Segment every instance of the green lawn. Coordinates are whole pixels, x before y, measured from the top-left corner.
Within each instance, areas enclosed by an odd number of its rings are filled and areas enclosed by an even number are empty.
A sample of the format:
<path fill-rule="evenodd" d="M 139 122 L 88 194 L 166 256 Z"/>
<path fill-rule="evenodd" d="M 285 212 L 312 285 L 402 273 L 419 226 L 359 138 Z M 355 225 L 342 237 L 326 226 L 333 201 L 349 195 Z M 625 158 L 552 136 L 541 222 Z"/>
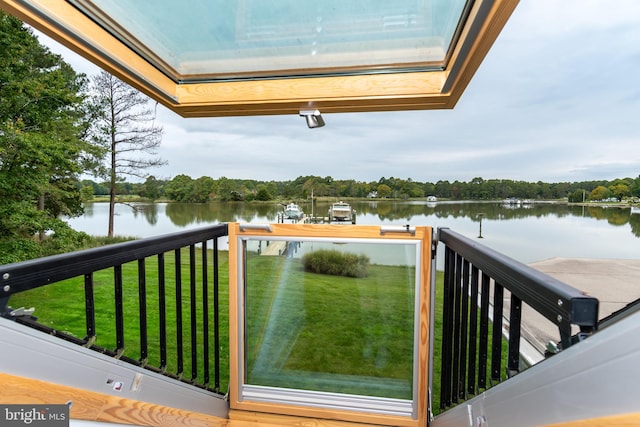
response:
<path fill-rule="evenodd" d="M 247 261 L 246 345 L 248 382 L 254 384 L 391 397 L 410 399 L 413 362 L 413 283 L 407 284 L 407 276 L 413 281 L 413 268 L 407 273 L 407 267 L 370 265 L 367 278 L 356 278 L 304 272 L 300 260 L 291 258 L 250 256 Z"/>

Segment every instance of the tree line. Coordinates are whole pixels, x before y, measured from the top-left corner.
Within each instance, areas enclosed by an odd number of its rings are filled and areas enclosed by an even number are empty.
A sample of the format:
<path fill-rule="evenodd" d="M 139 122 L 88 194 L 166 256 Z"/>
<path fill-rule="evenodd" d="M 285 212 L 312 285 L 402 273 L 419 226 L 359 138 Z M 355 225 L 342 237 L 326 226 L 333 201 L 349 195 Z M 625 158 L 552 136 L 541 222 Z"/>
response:
<path fill-rule="evenodd" d="M 440 180 L 435 183 L 415 181 L 411 179 L 389 178 L 382 177 L 377 181 L 366 182 L 353 179 L 335 179 L 331 177 L 303 176 L 287 181 L 262 181 L 247 179 L 214 178 L 205 176 L 194 179 L 182 173 L 167 181 L 150 175 L 144 182 L 134 184 L 125 182 L 118 183 L 118 193 L 122 195 L 134 195 L 149 200 L 166 200 L 180 202 L 204 203 L 212 201 L 260 201 L 298 199 L 308 199 L 313 193 L 313 197 L 418 199 L 434 196 L 440 199 L 457 200 L 499 200 L 509 198 L 540 200 L 566 199 L 570 202 L 610 200 L 640 197 L 640 177 L 615 179 L 611 181 L 603 180 L 552 183 L 519 181 L 507 179 L 485 179 L 477 177 L 468 182 Z M 92 195 L 105 195 L 108 186 L 86 179 L 82 183 L 85 200 L 91 200 Z"/>

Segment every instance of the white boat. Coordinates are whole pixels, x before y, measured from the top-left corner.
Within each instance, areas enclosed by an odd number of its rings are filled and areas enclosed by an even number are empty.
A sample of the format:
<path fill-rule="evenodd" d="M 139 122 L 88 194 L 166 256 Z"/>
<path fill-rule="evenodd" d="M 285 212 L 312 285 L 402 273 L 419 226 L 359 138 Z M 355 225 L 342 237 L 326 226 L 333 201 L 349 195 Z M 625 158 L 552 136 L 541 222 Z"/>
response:
<path fill-rule="evenodd" d="M 631 206 L 630 214 L 640 214 L 640 206 Z"/>
<path fill-rule="evenodd" d="M 502 201 L 503 204 L 506 205 L 517 205 L 519 206 L 522 202 L 520 199 L 512 197 L 513 198 L 507 198 Z"/>
<path fill-rule="evenodd" d="M 347 203 L 341 201 L 339 202 L 333 203 L 329 209 L 329 217 L 330 221 L 351 221 L 353 212 L 351 206 Z"/>
<path fill-rule="evenodd" d="M 285 218 L 290 219 L 301 219 L 304 214 L 300 206 L 292 202 L 292 203 L 287 204 L 284 209 L 284 214 Z"/>

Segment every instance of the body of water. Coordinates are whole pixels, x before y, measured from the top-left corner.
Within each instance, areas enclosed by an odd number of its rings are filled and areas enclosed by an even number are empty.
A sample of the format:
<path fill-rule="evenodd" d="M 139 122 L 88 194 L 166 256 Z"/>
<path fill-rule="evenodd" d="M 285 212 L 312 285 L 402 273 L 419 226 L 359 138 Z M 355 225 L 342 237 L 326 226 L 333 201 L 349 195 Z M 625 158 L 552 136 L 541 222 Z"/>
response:
<path fill-rule="evenodd" d="M 582 258 L 637 259 L 640 254 L 640 214 L 632 214 L 628 208 L 593 206 L 569 206 L 565 204 L 543 203 L 512 205 L 495 202 L 440 202 L 436 203 L 418 202 L 364 201 L 351 203 L 357 212 L 355 223 L 373 225 L 425 225 L 435 227 L 447 227 L 522 262 L 527 263 L 553 258 Z M 117 205 L 114 231 L 118 236 L 149 237 L 226 222 L 255 223 L 275 223 L 283 207 L 278 204 L 259 204 L 231 202 L 206 204 L 172 203 Z M 106 235 L 108 223 L 108 203 L 90 203 L 85 205 L 85 215 L 67 220 L 74 229 L 93 235 Z M 312 208 L 317 216 L 327 216 L 329 204 L 318 204 Z M 306 214 L 310 214 L 312 207 L 310 203 L 301 205 Z"/>

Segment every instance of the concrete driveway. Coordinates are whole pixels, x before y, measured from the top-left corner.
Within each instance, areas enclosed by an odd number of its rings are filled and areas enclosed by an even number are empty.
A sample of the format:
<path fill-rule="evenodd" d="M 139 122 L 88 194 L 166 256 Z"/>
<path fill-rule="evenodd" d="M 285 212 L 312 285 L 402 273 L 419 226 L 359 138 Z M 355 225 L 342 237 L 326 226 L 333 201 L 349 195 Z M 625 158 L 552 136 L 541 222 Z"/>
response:
<path fill-rule="evenodd" d="M 604 318 L 640 297 L 640 259 L 629 260 L 609 259 L 580 259 L 555 258 L 528 264 L 532 267 L 592 296 L 599 299 L 599 319 Z M 528 307 L 524 307 L 522 314 L 522 333 L 533 345 L 537 349 L 543 352 L 548 341 L 559 342 L 559 334 L 557 328 L 551 323 Z"/>

